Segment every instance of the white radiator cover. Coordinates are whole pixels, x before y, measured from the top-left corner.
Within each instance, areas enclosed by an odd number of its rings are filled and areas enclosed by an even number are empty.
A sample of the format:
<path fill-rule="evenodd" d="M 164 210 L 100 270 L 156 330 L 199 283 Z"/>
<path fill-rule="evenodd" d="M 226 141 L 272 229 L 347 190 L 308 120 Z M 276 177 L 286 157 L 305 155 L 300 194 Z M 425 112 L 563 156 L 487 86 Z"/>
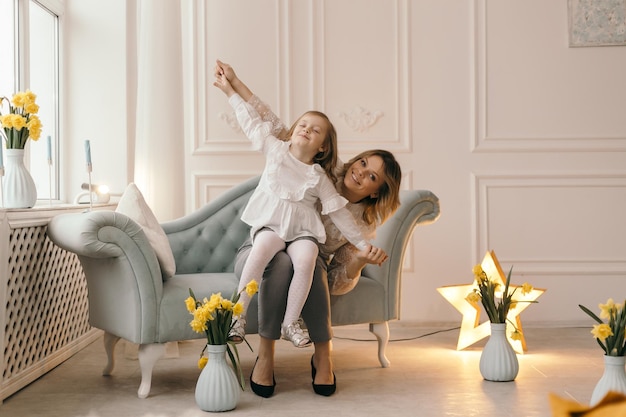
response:
<path fill-rule="evenodd" d="M 81 265 L 76 255 L 65 251 L 51 242 L 46 233 L 48 221 L 55 215 L 69 212 L 84 211 L 85 207 L 50 207 L 19 210 L 0 210 L 0 324 L 1 373 L 0 396 L 1 401 L 46 373 L 95 340 L 102 333 L 88 324 L 88 308 L 87 287 Z"/>

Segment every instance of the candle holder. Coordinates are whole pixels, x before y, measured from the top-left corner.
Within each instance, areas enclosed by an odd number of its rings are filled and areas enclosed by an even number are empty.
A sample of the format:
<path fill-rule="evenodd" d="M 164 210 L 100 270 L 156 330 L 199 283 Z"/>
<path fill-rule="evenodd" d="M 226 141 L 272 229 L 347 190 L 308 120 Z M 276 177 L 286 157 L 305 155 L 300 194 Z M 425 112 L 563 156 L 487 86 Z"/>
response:
<path fill-rule="evenodd" d="M 90 140 L 85 140 L 84 144 L 85 148 L 86 165 L 87 169 L 88 177 L 88 182 L 89 190 L 91 191 L 92 187 L 91 175 L 92 169 L 91 151 L 90 146 Z M 89 211 L 91 211 L 93 207 L 93 199 L 90 191 L 89 196 Z"/>
<path fill-rule="evenodd" d="M 91 180 L 92 164 L 90 163 L 87 164 L 88 180 L 88 185 L 90 191 L 92 188 L 92 178 Z M 91 211 L 93 207 L 93 199 L 91 191 L 89 193 L 89 211 Z"/>
<path fill-rule="evenodd" d="M 52 164 L 51 141 L 51 137 L 49 134 L 47 137 L 47 158 L 48 166 L 49 188 L 49 205 L 52 206 Z"/>
<path fill-rule="evenodd" d="M 48 159 L 48 167 L 49 187 L 49 205 L 52 206 L 52 160 L 50 159 Z"/>

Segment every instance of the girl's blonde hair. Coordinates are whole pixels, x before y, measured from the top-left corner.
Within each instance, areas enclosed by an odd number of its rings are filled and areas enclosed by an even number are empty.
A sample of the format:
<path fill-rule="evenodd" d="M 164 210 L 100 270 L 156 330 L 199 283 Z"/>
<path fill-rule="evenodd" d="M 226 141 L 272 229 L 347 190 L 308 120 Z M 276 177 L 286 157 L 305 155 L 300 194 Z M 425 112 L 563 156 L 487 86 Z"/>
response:
<path fill-rule="evenodd" d="M 400 200 L 399 196 L 401 179 L 402 175 L 400 166 L 392 153 L 385 150 L 375 149 L 362 152 L 345 163 L 341 172 L 341 177 L 345 177 L 345 175 L 350 166 L 361 159 L 366 159 L 372 156 L 377 156 L 381 158 L 383 162 L 383 176 L 384 182 L 378 190 L 377 197 L 367 196 L 358 202 L 364 205 L 363 220 L 369 224 L 382 224 L 396 211 L 400 204 Z"/>
<path fill-rule="evenodd" d="M 304 116 L 309 115 L 317 116 L 323 119 L 327 123 L 326 135 L 323 146 L 324 150 L 316 154 L 313 160 L 313 162 L 320 165 L 334 184 L 338 180 L 334 170 L 337 164 L 337 135 L 335 127 L 324 113 L 312 110 L 306 112 L 299 117 L 296 122 L 292 125 L 287 134 L 287 138 L 291 138 L 292 135 L 298 123 Z"/>

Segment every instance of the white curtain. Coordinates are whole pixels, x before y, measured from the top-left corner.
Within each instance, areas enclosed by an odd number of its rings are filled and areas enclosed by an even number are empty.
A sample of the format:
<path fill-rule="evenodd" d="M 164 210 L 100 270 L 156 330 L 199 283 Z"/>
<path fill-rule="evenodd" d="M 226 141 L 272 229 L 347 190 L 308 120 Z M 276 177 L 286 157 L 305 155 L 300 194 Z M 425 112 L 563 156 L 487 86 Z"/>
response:
<path fill-rule="evenodd" d="M 181 0 L 138 0 L 137 18 L 137 93 L 134 180 L 160 222 L 180 217 L 184 214 L 184 148 L 181 39 Z"/>

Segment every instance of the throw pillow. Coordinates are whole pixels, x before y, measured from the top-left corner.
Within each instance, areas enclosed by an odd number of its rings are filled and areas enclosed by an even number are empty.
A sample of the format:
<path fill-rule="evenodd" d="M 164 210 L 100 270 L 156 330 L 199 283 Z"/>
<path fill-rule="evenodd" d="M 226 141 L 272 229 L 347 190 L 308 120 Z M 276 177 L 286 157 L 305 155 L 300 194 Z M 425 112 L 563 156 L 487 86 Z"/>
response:
<path fill-rule="evenodd" d="M 117 206 L 116 212 L 124 214 L 133 220 L 141 226 L 155 252 L 160 265 L 163 277 L 166 279 L 174 275 L 176 270 L 175 261 L 168 239 L 164 231 L 153 212 L 148 205 L 136 184 L 132 183 L 127 186 Z"/>

